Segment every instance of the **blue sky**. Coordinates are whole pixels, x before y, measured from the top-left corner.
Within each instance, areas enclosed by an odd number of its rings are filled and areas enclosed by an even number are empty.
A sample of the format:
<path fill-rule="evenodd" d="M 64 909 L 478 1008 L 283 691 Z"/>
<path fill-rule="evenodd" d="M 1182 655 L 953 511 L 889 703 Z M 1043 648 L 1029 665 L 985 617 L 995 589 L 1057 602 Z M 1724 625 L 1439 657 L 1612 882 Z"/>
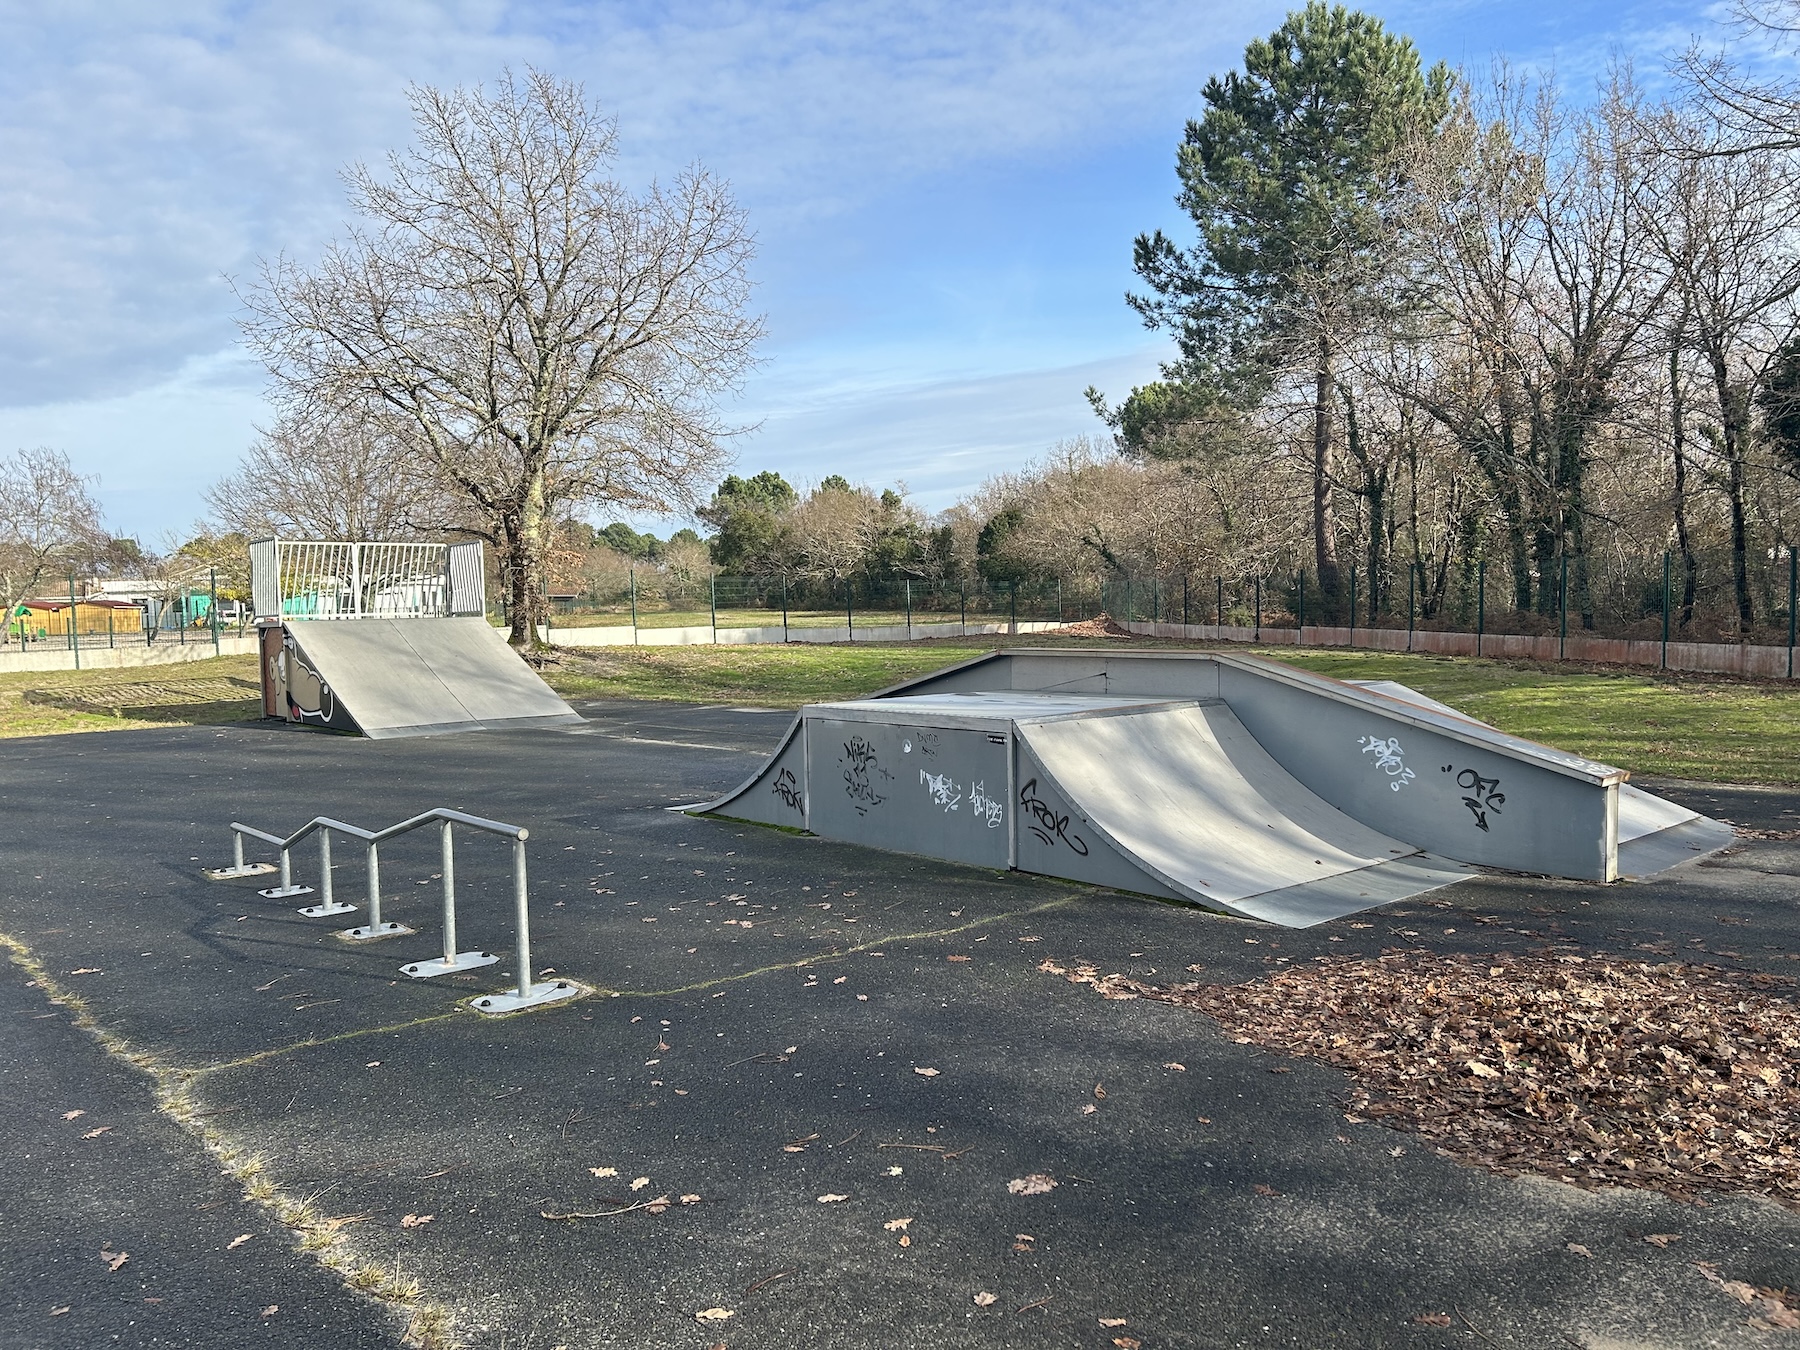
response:
<path fill-rule="evenodd" d="M 1182 234 L 1173 199 L 1173 150 L 1207 75 L 1235 66 L 1247 41 L 1278 26 L 1289 5 L 1258 0 L 958 3 L 504 3 L 500 0 L 385 0 L 379 5 L 247 0 L 64 0 L 53 6 L 0 1 L 0 446 L 53 445 L 98 479 L 112 527 L 156 544 L 203 515 L 202 490 L 231 468 L 266 412 L 260 371 L 239 349 L 229 283 L 278 252 L 308 262 L 345 220 L 339 169 L 406 143 L 405 85 L 473 83 L 528 63 L 577 80 L 620 121 L 621 177 L 638 184 L 697 160 L 733 183 L 759 237 L 757 304 L 769 321 L 762 363 L 728 413 L 757 429 L 735 442 L 741 470 L 777 469 L 799 485 L 835 472 L 880 485 L 903 479 L 923 506 L 939 509 L 992 473 L 1019 468 L 1060 438 L 1099 430 L 1081 394 L 1092 383 L 1116 396 L 1154 376 L 1168 349 L 1124 307 L 1132 236 L 1157 225 Z M 1581 96 L 1611 55 L 1631 57 L 1650 81 L 1691 36 L 1717 39 L 1716 7 L 1684 2 L 1414 1 L 1366 7 L 1415 39 L 1426 58 L 1482 66 L 1495 54 L 1550 69 Z"/>

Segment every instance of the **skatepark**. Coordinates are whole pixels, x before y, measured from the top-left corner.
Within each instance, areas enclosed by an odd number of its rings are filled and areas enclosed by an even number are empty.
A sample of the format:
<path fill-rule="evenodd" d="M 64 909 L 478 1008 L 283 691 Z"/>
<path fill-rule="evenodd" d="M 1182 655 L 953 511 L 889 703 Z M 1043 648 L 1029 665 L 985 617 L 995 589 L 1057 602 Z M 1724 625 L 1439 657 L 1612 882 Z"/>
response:
<path fill-rule="evenodd" d="M 1413 1136 L 1346 1114 L 1340 1071 L 1262 1049 L 1162 1003 L 1104 1000 L 1039 968 L 1083 962 L 1139 980 L 1238 983 L 1315 961 L 1427 950 L 1448 955 L 1659 951 L 1784 978 L 1800 937 L 1793 842 L 1732 836 L 1723 820 L 1775 836 L 1790 824 L 1791 791 L 1627 783 L 1621 770 L 1509 737 L 1397 687 L 1343 685 L 1249 658 L 1119 650 L 1005 651 L 884 692 L 803 710 L 557 699 L 507 650 L 533 701 L 484 707 L 432 639 L 468 615 L 279 617 L 264 674 L 335 717 L 13 742 L 0 795 L 27 884 L 0 888 L 0 928 L 15 945 L 4 991 L 18 1036 L 4 1064 L 12 1098 L 50 1104 L 16 1151 L 49 1161 L 9 1195 L 7 1315 L 76 1343 L 562 1346 L 1043 1346 L 1775 1345 L 1693 1263 L 1759 1287 L 1787 1284 L 1800 1252 L 1793 1213 L 1749 1196 L 1686 1205 L 1649 1190 L 1585 1189 L 1463 1165 Z M 398 969 L 437 949 L 442 857 L 430 830 L 383 844 L 384 916 L 410 934 L 358 945 L 255 878 L 205 880 L 229 855 L 233 820 L 284 834 L 321 815 L 373 829 L 446 807 L 529 829 L 533 977 L 580 981 L 583 998 L 496 1020 L 465 1005 L 515 977 L 511 855 L 459 834 L 455 865 L 462 940 L 500 955 L 494 966 L 418 981 Z M 446 694 L 370 701 L 359 682 L 382 653 Z M 340 847 L 336 895 L 361 904 L 362 857 Z M 69 851 L 70 826 L 114 846 Z M 321 880 L 297 853 L 296 883 Z"/>

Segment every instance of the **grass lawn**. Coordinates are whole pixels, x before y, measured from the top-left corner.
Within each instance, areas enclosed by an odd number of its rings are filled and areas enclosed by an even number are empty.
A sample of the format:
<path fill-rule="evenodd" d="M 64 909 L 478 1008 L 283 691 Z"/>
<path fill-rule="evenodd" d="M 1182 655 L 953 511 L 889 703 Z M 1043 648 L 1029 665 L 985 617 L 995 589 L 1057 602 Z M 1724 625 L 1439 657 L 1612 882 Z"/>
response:
<path fill-rule="evenodd" d="M 213 724 L 257 717 L 262 709 L 256 655 L 219 657 L 192 662 L 98 670 L 0 673 L 0 738 L 136 728 L 176 724 Z"/>
<path fill-rule="evenodd" d="M 1713 781 L 1800 785 L 1800 687 L 1699 676 L 1678 676 L 1408 654 L 1272 648 L 1255 653 L 1343 679 L 1395 679 L 1502 729 L 1646 774 Z M 993 641 L 954 639 L 894 645 L 562 649 L 542 672 L 553 687 L 569 698 L 637 698 L 781 707 L 864 694 L 992 649 Z M 259 716 L 256 658 L 243 655 L 175 665 L 92 671 L 0 674 L 0 737 L 236 721 Z M 1047 635 L 1008 640 L 1014 646 L 1174 647 L 1150 641 L 1086 640 Z"/>

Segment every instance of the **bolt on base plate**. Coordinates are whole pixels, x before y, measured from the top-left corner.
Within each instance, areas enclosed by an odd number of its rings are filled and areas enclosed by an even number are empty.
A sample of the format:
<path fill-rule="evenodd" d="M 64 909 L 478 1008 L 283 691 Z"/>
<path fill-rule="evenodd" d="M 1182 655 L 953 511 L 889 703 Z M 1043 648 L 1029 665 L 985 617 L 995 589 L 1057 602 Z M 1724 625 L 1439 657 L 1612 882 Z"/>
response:
<path fill-rule="evenodd" d="M 314 888 L 302 885 L 290 885 L 290 886 L 261 889 L 257 893 L 264 898 L 284 898 L 313 893 Z"/>
<path fill-rule="evenodd" d="M 367 942 L 395 936 L 411 935 L 416 931 L 398 923 L 384 922 L 378 925 L 369 925 L 340 931 L 334 935 L 349 942 Z"/>
<path fill-rule="evenodd" d="M 329 904 L 322 903 L 317 905 L 298 909 L 296 912 L 303 916 L 311 918 L 325 917 L 345 913 L 355 912 L 356 906 L 334 901 Z"/>
<path fill-rule="evenodd" d="M 458 952 L 453 959 L 434 958 L 408 964 L 400 968 L 402 972 L 414 978 L 428 978 L 493 964 L 499 961 L 500 957 L 491 953 L 478 951 Z"/>
<path fill-rule="evenodd" d="M 202 876 L 210 880 L 223 880 L 271 874 L 278 870 L 275 864 L 265 862 L 247 863 L 243 867 L 201 868 Z"/>
<path fill-rule="evenodd" d="M 522 996 L 515 987 L 504 992 L 478 997 L 470 1004 L 476 1011 L 488 1015 L 499 1015 L 573 999 L 581 992 L 581 987 L 571 980 L 539 981 L 531 985 L 527 994 Z"/>

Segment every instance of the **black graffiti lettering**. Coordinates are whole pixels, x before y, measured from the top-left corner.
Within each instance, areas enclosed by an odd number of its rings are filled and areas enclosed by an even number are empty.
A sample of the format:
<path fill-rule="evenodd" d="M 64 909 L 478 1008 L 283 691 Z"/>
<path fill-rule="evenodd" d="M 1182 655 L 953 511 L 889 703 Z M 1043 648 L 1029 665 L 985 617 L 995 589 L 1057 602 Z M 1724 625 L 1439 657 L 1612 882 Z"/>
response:
<path fill-rule="evenodd" d="M 793 771 L 784 767 L 772 785 L 772 790 L 789 808 L 804 812 L 804 800 Z"/>
<path fill-rule="evenodd" d="M 1507 798 L 1499 791 L 1500 781 L 1498 777 L 1484 777 L 1472 768 L 1462 770 L 1457 777 L 1457 785 L 1472 794 L 1463 797 L 1464 804 L 1471 812 L 1478 828 L 1485 832 L 1490 830 L 1488 815 L 1499 816 Z"/>
<path fill-rule="evenodd" d="M 873 747 L 863 737 L 857 736 L 844 743 L 843 775 L 847 794 L 860 814 L 866 814 L 868 808 L 881 804 L 887 798 L 875 789 L 876 777 L 886 778 L 891 776 L 880 765 Z"/>
<path fill-rule="evenodd" d="M 1025 813 L 1028 830 L 1044 844 L 1053 846 L 1058 838 L 1079 856 L 1087 857 L 1090 851 L 1081 836 L 1067 832 L 1071 817 L 1066 814 L 1058 815 L 1049 804 L 1036 795 L 1037 782 L 1034 777 L 1021 788 L 1019 802 Z"/>

